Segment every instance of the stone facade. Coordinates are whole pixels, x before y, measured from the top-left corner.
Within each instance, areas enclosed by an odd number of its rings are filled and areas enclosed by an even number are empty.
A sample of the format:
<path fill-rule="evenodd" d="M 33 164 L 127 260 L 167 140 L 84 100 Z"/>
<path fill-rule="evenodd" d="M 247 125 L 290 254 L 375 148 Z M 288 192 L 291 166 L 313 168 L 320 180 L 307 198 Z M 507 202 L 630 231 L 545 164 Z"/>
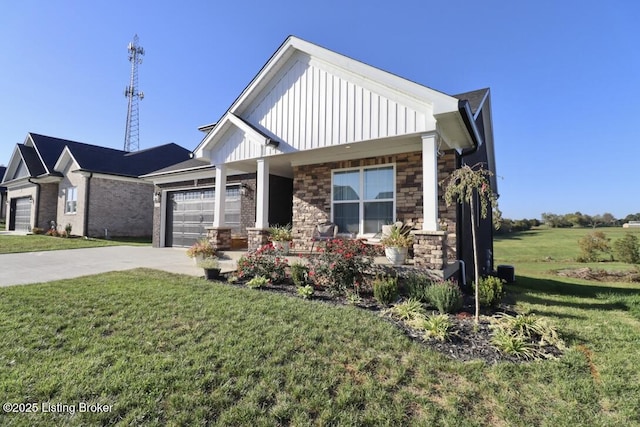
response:
<path fill-rule="evenodd" d="M 269 233 L 268 229 L 264 229 L 252 227 L 253 228 L 247 228 L 248 236 L 248 250 L 255 250 L 261 247 L 269 242 Z"/>
<path fill-rule="evenodd" d="M 449 248 L 447 242 L 448 233 L 445 231 L 417 231 L 413 232 L 414 238 L 413 251 L 414 249 L 414 264 L 418 267 L 425 267 L 434 270 L 444 270 L 447 265 Z"/>
<path fill-rule="evenodd" d="M 412 225 L 416 229 L 421 230 L 423 221 L 422 172 L 422 153 L 418 151 L 386 156 L 309 165 L 294 166 L 293 213 L 293 230 L 295 247 L 302 250 L 309 249 L 311 245 L 311 239 L 315 226 L 319 223 L 331 220 L 331 170 L 380 165 L 395 164 L 396 172 L 396 220 Z M 445 260 L 454 260 L 456 244 L 456 206 L 446 207 L 444 200 L 444 191 L 441 187 L 438 191 L 440 226 L 448 232 L 442 236 L 448 249 L 445 253 Z M 448 151 L 438 158 L 438 181 L 446 179 L 456 166 L 456 155 L 454 151 Z M 419 249 L 418 256 L 424 256 Z"/>
<path fill-rule="evenodd" d="M 207 229 L 207 238 L 213 247 L 217 250 L 230 250 L 232 245 L 232 241 L 231 228 L 225 227 L 211 227 Z"/>

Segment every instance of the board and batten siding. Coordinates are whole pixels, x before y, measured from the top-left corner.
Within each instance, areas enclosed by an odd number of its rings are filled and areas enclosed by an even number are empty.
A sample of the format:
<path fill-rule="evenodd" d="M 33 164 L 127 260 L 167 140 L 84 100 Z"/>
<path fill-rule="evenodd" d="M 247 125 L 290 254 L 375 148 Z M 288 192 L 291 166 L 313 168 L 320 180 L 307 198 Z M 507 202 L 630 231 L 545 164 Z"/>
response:
<path fill-rule="evenodd" d="M 390 88 L 299 53 L 289 60 L 288 64 L 256 98 L 241 116 L 280 139 L 297 151 L 307 150 L 335 145 L 416 133 L 432 130 L 435 126 L 431 106 L 416 99 L 410 100 L 408 95 L 402 99 Z M 282 151 L 287 151 L 287 147 L 281 147 Z"/>

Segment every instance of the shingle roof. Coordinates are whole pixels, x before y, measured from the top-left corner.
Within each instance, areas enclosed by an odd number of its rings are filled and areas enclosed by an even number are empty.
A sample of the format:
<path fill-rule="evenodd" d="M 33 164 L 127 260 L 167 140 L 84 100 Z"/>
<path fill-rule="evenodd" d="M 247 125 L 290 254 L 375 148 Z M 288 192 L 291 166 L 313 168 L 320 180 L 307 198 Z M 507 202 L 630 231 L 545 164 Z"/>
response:
<path fill-rule="evenodd" d="M 480 106 L 482 102 L 485 98 L 489 88 L 480 89 L 455 95 L 452 96 L 461 100 L 468 100 L 473 114 L 475 114 Z"/>
<path fill-rule="evenodd" d="M 18 144 L 18 149 L 30 175 L 34 177 L 44 174 L 47 172 L 44 166 L 40 160 L 36 151 L 33 147 L 22 144 Z"/>
<path fill-rule="evenodd" d="M 158 169 L 180 162 L 190 157 L 190 151 L 172 143 L 167 144 L 135 152 L 131 152 L 98 146 L 52 137 L 31 133 L 32 140 L 44 163 L 41 168 L 46 167 L 50 174 L 54 172 L 54 166 L 66 146 L 82 170 L 93 172 L 124 176 L 137 177 Z M 30 168 L 31 175 L 37 175 Z"/>
<path fill-rule="evenodd" d="M 3 180 L 3 178 L 6 171 L 6 167 L 4 166 L 0 166 L 0 184 Z M 0 186 L 0 190 L 6 190 L 6 187 Z"/>
<path fill-rule="evenodd" d="M 179 163 L 148 173 L 153 175 L 168 174 L 176 172 L 193 170 L 198 169 L 209 167 L 214 167 L 209 161 L 196 158 L 193 158 Z"/>

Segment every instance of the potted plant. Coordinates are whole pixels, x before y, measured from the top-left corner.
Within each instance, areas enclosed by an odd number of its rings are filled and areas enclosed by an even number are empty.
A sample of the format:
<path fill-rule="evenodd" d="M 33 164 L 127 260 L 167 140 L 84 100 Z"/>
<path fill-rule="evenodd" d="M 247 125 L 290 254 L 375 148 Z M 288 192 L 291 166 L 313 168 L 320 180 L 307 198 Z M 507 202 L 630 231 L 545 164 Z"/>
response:
<path fill-rule="evenodd" d="M 388 260 L 395 266 L 404 264 L 406 260 L 408 249 L 413 243 L 413 237 L 410 235 L 411 227 L 397 222 L 388 229 L 388 234 L 385 234 L 381 240 L 382 245 L 385 247 L 385 254 Z"/>
<path fill-rule="evenodd" d="M 270 239 L 276 249 L 283 252 L 283 253 L 288 255 L 290 247 L 290 243 L 293 239 L 291 223 L 283 226 L 279 225 L 276 225 L 269 228 L 269 233 Z"/>
<path fill-rule="evenodd" d="M 221 269 L 220 270 L 218 258 L 214 257 L 209 257 L 202 260 L 198 261 L 197 266 L 204 269 L 204 275 L 207 280 L 214 280 L 219 278 L 220 273 Z"/>
<path fill-rule="evenodd" d="M 189 248 L 186 253 L 188 257 L 193 258 L 196 264 L 206 258 L 214 257 L 216 253 L 215 249 L 207 239 L 200 239 Z"/>

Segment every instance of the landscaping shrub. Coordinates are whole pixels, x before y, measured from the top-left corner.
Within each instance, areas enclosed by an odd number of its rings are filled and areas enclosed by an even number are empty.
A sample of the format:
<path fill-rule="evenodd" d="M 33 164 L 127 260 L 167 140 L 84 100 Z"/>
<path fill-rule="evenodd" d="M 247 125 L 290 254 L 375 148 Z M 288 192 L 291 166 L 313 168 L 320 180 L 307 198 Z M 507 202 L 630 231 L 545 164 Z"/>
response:
<path fill-rule="evenodd" d="M 247 284 L 248 287 L 253 289 L 258 288 L 260 288 L 265 285 L 269 283 L 269 279 L 263 276 L 255 276 L 255 277 L 248 281 Z"/>
<path fill-rule="evenodd" d="M 426 289 L 426 295 L 429 302 L 432 305 L 442 314 L 447 313 L 453 313 L 459 310 L 463 304 L 463 299 L 462 294 L 457 284 L 450 280 L 437 282 L 434 283 Z"/>
<path fill-rule="evenodd" d="M 296 289 L 298 295 L 305 299 L 309 299 L 313 296 L 314 292 L 314 288 L 310 285 L 307 285 L 303 286 L 298 286 Z"/>
<path fill-rule="evenodd" d="M 499 305 L 504 295 L 503 286 L 504 280 L 500 278 L 492 276 L 489 276 L 481 278 L 480 277 L 478 293 L 480 305 L 484 307 L 495 307 Z"/>
<path fill-rule="evenodd" d="M 556 329 L 544 320 L 532 314 L 523 314 L 515 316 L 503 314 L 495 318 L 495 323 L 492 327 L 494 331 L 492 338 L 492 344 L 501 352 L 525 359 L 535 359 L 549 356 L 542 350 L 544 346 L 551 345 L 563 350 L 565 346 Z"/>
<path fill-rule="evenodd" d="M 292 281 L 297 287 L 305 286 L 307 282 L 309 268 L 305 265 L 298 262 L 294 262 L 290 268 Z"/>
<path fill-rule="evenodd" d="M 427 289 L 432 283 L 431 279 L 426 275 L 420 273 L 412 272 L 407 275 L 404 281 L 405 287 L 405 291 L 408 297 L 422 302 L 429 302 L 426 294 Z"/>
<path fill-rule="evenodd" d="M 611 248 L 609 244 L 610 239 L 608 239 L 604 233 L 600 231 L 597 231 L 585 236 L 578 241 L 581 253 L 576 260 L 579 262 L 596 262 L 600 261 L 602 255 L 608 255 L 609 259 L 611 259 Z"/>
<path fill-rule="evenodd" d="M 288 265 L 286 258 L 280 256 L 271 244 L 267 244 L 256 250 L 249 253 L 238 260 L 237 267 L 237 274 L 240 279 L 245 279 L 259 276 L 263 276 L 270 279 L 274 283 L 284 282 L 286 279 L 286 269 Z"/>
<path fill-rule="evenodd" d="M 388 310 L 388 313 L 395 319 L 406 321 L 413 321 L 417 319 L 424 319 L 426 314 L 423 306 L 418 300 L 414 299 L 409 299 L 393 306 L 392 308 Z"/>
<path fill-rule="evenodd" d="M 380 304 L 384 305 L 388 305 L 397 300 L 398 296 L 398 292 L 397 277 L 377 277 L 373 283 L 373 289 L 374 297 Z"/>
<path fill-rule="evenodd" d="M 614 251 L 617 259 L 625 263 L 636 264 L 640 263 L 640 244 L 636 235 L 630 233 L 626 233 L 625 236 L 615 241 L 613 245 Z"/>
<path fill-rule="evenodd" d="M 451 332 L 453 325 L 447 314 L 440 314 L 427 317 L 423 321 L 420 329 L 424 330 L 424 335 L 425 339 L 433 338 L 442 341 L 447 340 L 451 334 Z"/>
<path fill-rule="evenodd" d="M 352 289 L 356 283 L 363 281 L 363 273 L 370 268 L 372 262 L 371 258 L 375 252 L 374 248 L 360 240 L 335 238 L 327 242 L 325 247 L 318 248 L 318 255 L 310 256 L 309 276 L 317 285 L 326 287 L 332 295 L 344 295 L 348 289 Z"/>

